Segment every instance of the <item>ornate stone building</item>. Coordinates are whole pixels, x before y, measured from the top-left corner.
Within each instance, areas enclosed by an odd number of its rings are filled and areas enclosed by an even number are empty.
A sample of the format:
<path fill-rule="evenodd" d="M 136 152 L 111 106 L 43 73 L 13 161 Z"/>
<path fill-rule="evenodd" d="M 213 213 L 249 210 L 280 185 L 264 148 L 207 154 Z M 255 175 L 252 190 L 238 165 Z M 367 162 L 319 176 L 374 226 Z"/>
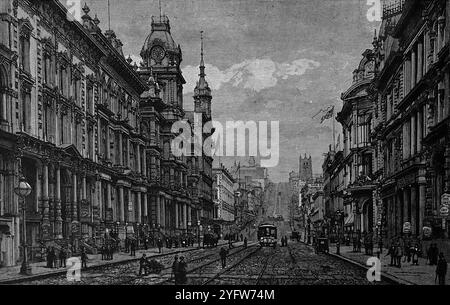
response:
<path fill-rule="evenodd" d="M 122 43 L 111 30 L 101 31 L 97 17 L 91 17 L 89 8 L 85 5 L 80 22 L 72 19 L 63 5 L 57 0 L 9 0 L 1 2 L 0 11 L 0 265 L 14 265 L 20 260 L 21 228 L 21 205 L 13 190 L 22 175 L 31 186 L 33 192 L 25 199 L 26 215 L 26 242 L 30 246 L 31 259 L 37 258 L 45 246 L 67 246 L 76 252 L 81 245 L 90 250 L 101 245 L 106 237 L 123 239 L 130 234 L 138 238 L 159 230 L 163 234 L 174 234 L 186 232 L 188 223 L 200 219 L 201 209 L 213 207 L 211 168 L 212 158 L 202 156 L 203 170 L 210 183 L 202 186 L 201 198 L 209 198 L 209 203 L 192 201 L 192 188 L 187 179 L 194 174 L 187 164 L 188 156 L 177 158 L 171 153 L 170 142 L 175 136 L 171 129 L 173 122 L 184 119 L 182 86 L 185 82 L 180 71 L 181 49 L 171 38 L 169 20 L 163 16 L 152 22 L 152 30 L 141 53 L 144 63 L 139 71 L 130 58 L 125 59 L 122 50 Z M 205 109 L 210 112 L 210 96 L 195 109 L 201 112 Z M 194 100 L 205 100 L 201 92 Z"/>
<path fill-rule="evenodd" d="M 383 227 L 384 237 L 389 238 L 403 234 L 405 222 L 411 225 L 410 229 L 412 236 L 423 237 L 423 227 L 432 228 L 432 237 L 437 238 L 447 236 L 439 212 L 442 194 L 450 191 L 450 145 L 448 129 L 449 113 L 449 34 L 448 27 L 450 6 L 448 0 L 418 1 L 398 1 L 390 6 L 384 6 L 382 26 L 379 35 L 374 42 L 374 49 L 376 61 L 376 76 L 373 86 L 373 96 L 374 114 L 372 139 L 375 147 L 374 154 L 374 170 L 380 183 L 379 192 L 382 199 L 381 216 L 379 220 Z"/>
<path fill-rule="evenodd" d="M 345 214 L 344 225 L 347 232 L 373 232 L 374 228 L 374 216 L 378 199 L 373 197 L 376 196 L 376 186 L 373 177 L 372 167 L 373 151 L 370 138 L 371 128 L 372 112 L 373 112 L 371 91 L 369 89 L 373 80 L 375 63 L 374 54 L 372 50 L 366 50 L 362 55 L 362 59 L 353 73 L 353 81 L 351 86 L 342 95 L 343 105 L 342 109 L 337 115 L 337 121 L 341 123 L 343 132 L 343 141 L 344 145 L 342 154 L 341 166 L 343 173 L 342 183 L 344 187 L 340 195 L 344 198 Z"/>

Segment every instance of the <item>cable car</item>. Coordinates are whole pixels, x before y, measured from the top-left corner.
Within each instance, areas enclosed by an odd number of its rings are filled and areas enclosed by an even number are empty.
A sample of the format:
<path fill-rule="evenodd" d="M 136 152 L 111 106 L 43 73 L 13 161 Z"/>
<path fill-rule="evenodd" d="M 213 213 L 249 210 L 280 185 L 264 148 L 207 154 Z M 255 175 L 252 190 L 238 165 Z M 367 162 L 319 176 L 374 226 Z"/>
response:
<path fill-rule="evenodd" d="M 271 224 L 261 224 L 258 228 L 258 239 L 260 243 L 261 246 L 271 246 L 276 247 L 277 243 L 277 227 Z"/>

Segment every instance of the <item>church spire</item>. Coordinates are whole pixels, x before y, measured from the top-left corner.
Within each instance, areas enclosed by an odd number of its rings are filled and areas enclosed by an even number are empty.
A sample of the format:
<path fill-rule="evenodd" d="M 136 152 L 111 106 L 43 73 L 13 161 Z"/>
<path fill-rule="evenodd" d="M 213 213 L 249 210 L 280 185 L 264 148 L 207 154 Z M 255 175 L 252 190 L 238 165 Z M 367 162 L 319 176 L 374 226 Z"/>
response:
<path fill-rule="evenodd" d="M 198 81 L 194 92 L 196 96 L 211 96 L 211 91 L 205 77 L 206 76 L 205 72 L 204 55 L 204 46 L 203 35 L 203 31 L 200 31 L 201 37 L 201 57 L 199 69 L 200 71 L 199 77 L 199 81 Z"/>
<path fill-rule="evenodd" d="M 199 76 L 204 78 L 205 77 L 205 73 L 204 56 L 203 38 L 203 31 L 200 31 L 201 37 L 201 55 L 200 68 L 200 72 Z"/>

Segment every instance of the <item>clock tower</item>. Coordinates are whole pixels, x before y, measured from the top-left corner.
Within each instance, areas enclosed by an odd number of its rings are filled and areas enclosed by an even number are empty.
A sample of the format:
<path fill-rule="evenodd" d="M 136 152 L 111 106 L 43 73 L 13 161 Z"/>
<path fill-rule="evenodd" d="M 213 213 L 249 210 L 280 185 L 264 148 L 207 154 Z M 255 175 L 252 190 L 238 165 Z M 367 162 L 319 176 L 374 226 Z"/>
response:
<path fill-rule="evenodd" d="M 180 46 L 172 39 L 170 23 L 168 17 L 163 15 L 158 17 L 152 17 L 151 28 L 151 32 L 146 39 L 144 45 L 140 54 L 143 60 L 139 71 L 142 78 L 146 81 L 153 75 L 157 80 L 161 88 L 161 97 L 164 103 L 173 109 L 174 119 L 180 119 L 183 115 L 183 84 L 185 84 L 185 80 L 182 75 L 180 64 L 182 60 L 182 54 Z"/>

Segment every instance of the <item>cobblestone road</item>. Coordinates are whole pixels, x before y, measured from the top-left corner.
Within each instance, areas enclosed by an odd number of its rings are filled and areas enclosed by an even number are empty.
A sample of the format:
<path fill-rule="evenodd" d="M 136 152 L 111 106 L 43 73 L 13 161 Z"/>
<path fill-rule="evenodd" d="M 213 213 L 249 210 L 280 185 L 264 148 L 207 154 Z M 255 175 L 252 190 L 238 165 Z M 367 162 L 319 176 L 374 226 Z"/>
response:
<path fill-rule="evenodd" d="M 261 248 L 254 246 L 245 249 L 238 247 L 231 250 L 227 262 L 227 268 L 221 268 L 218 252 L 220 248 L 194 250 L 184 254 L 188 263 L 188 284 L 194 285 L 207 284 L 219 285 L 223 284 L 242 285 L 366 285 L 373 285 L 366 278 L 366 271 L 345 261 L 323 254 L 316 254 L 311 247 L 301 243 L 290 243 L 289 247 Z M 41 284 L 50 285 L 138 285 L 173 284 L 170 280 L 171 274 L 171 264 L 175 254 L 170 254 L 156 259 L 167 268 L 159 275 L 138 276 L 139 262 L 131 262 L 82 271 L 81 282 L 69 283 L 64 275 L 28 282 L 24 284 L 37 285 Z M 375 284 L 390 284 L 382 281 Z"/>

